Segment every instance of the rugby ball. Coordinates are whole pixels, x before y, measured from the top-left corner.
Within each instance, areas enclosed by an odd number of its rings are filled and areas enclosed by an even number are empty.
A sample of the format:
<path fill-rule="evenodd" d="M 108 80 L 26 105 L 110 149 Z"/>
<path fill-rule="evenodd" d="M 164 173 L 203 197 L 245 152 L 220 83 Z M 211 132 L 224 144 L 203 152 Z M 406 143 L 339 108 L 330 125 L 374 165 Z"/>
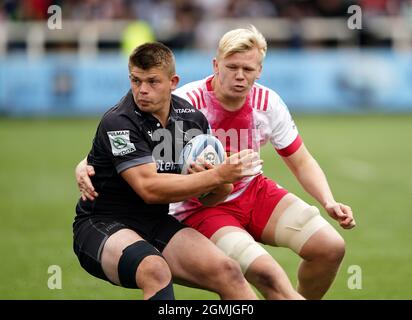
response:
<path fill-rule="evenodd" d="M 199 158 L 204 160 L 214 165 L 220 164 L 224 161 L 225 157 L 225 151 L 222 144 L 217 138 L 212 135 L 206 134 L 202 134 L 195 137 L 188 142 L 183 149 L 179 158 L 179 162 L 181 169 L 181 174 L 188 174 L 188 169 L 191 163 L 196 161 Z"/>

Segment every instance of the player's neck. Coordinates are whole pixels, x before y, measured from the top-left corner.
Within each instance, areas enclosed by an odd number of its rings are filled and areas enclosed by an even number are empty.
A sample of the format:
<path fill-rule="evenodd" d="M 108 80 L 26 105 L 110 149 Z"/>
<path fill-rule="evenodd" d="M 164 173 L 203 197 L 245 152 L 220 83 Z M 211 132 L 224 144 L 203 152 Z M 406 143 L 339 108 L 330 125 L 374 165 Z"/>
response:
<path fill-rule="evenodd" d="M 170 101 L 169 102 L 167 106 L 166 105 L 159 110 L 151 114 L 159 121 L 163 128 L 165 128 L 167 125 L 168 120 L 171 108 Z"/>
<path fill-rule="evenodd" d="M 216 96 L 220 103 L 223 108 L 224 109 L 228 111 L 233 112 L 237 111 L 242 108 L 245 102 L 246 98 L 241 98 L 237 99 L 226 97 L 225 96 L 216 94 Z"/>

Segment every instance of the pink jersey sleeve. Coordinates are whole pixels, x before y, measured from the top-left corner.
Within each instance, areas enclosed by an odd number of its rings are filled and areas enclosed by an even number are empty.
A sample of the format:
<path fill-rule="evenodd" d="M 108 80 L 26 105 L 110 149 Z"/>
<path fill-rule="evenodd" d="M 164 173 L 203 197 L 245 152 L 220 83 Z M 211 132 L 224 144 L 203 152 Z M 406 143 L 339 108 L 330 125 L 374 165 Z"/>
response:
<path fill-rule="evenodd" d="M 280 97 L 272 90 L 270 90 L 269 97 L 269 108 L 268 108 L 270 120 L 271 128 L 270 141 L 280 155 L 284 157 L 289 156 L 298 150 L 302 143 L 302 140 L 299 135 L 297 128 L 289 111 L 286 105 Z"/>

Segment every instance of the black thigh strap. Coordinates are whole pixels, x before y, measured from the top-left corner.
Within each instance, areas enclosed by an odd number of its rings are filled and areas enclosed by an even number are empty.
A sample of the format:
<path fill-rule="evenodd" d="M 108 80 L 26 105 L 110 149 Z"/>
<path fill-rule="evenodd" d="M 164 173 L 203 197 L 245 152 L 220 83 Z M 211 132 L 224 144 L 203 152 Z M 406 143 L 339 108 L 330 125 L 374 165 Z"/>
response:
<path fill-rule="evenodd" d="M 162 256 L 160 252 L 151 245 L 145 241 L 141 240 L 130 245 L 124 249 L 122 255 L 119 260 L 118 267 L 118 274 L 120 282 L 123 287 L 130 288 L 137 288 L 136 277 L 136 273 L 138 266 L 144 258 L 151 255 L 155 255 Z"/>

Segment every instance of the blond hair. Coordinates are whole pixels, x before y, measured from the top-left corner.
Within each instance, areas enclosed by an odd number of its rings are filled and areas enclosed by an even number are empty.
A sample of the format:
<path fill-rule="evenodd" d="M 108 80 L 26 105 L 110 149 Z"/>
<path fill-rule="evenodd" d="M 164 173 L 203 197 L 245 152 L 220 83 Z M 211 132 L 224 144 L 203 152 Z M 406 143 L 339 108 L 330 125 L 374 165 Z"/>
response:
<path fill-rule="evenodd" d="M 252 49 L 257 48 L 263 61 L 266 54 L 267 48 L 267 43 L 263 35 L 252 25 L 247 28 L 241 28 L 232 30 L 223 35 L 219 42 L 217 53 L 217 58 L 221 57 L 224 58 L 235 53 L 244 52 Z"/>

